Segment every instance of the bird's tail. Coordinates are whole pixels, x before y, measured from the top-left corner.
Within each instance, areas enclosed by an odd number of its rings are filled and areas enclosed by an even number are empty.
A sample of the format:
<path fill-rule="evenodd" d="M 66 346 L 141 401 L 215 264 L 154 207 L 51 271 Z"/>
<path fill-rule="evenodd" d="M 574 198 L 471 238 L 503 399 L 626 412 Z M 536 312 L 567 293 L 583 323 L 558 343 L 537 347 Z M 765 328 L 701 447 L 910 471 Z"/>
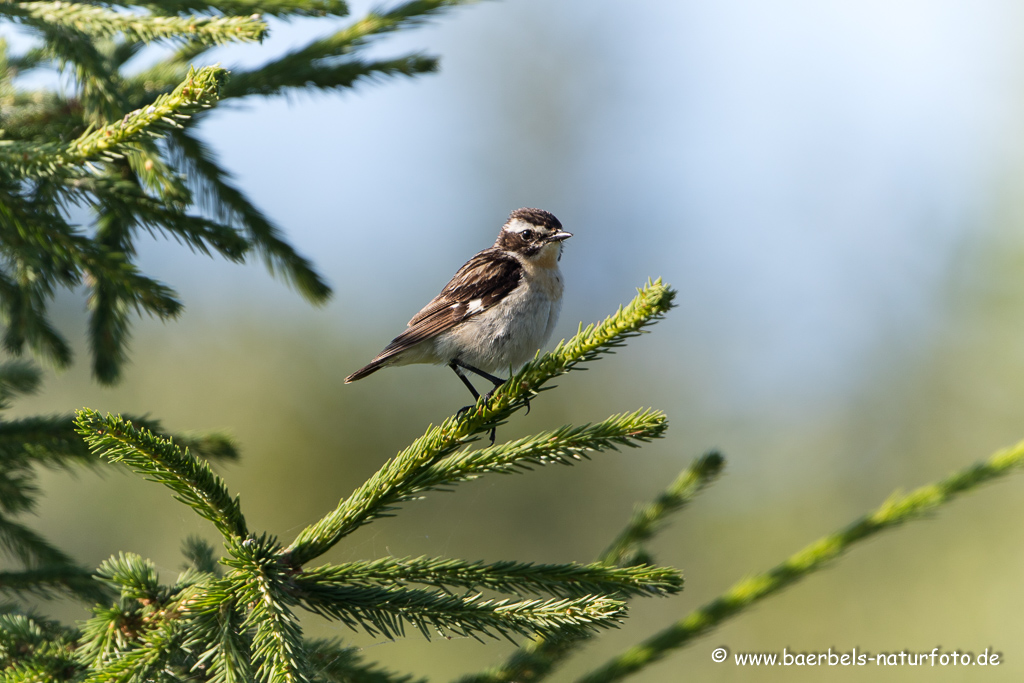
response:
<path fill-rule="evenodd" d="M 363 378 L 375 372 L 384 366 L 384 361 L 375 359 L 375 360 L 345 378 L 344 383 L 350 383 Z"/>

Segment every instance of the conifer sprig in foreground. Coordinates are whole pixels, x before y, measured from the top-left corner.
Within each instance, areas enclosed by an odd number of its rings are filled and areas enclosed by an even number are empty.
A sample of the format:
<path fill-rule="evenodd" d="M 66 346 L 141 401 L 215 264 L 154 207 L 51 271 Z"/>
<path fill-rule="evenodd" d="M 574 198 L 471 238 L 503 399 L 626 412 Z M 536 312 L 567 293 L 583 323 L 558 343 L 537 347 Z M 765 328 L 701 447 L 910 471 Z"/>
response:
<path fill-rule="evenodd" d="M 113 462 L 123 462 L 139 473 L 154 481 L 165 484 L 175 492 L 177 499 L 189 505 L 205 518 L 213 522 L 229 541 L 241 542 L 248 534 L 238 498 L 231 497 L 222 479 L 213 473 L 208 463 L 177 447 L 171 440 L 155 436 L 148 430 L 139 430 L 120 417 L 102 417 L 95 411 L 84 409 L 79 411 L 76 422 L 80 433 L 92 451 L 100 453 Z"/>
<path fill-rule="evenodd" d="M 52 2 L 7 2 L 0 5 L 0 14 L 22 21 L 60 27 L 98 38 L 120 35 L 131 42 L 146 42 L 175 38 L 201 41 L 208 40 L 216 45 L 233 40 L 258 41 L 266 36 L 266 24 L 256 15 L 240 16 L 142 16 L 113 10 L 90 4 L 57 0 Z"/>
<path fill-rule="evenodd" d="M 90 603 L 108 600 L 110 592 L 92 577 L 94 572 L 80 566 L 48 540 L 18 521 L 18 517 L 36 509 L 41 493 L 37 484 L 39 467 L 69 470 L 76 466 L 98 467 L 103 462 L 94 456 L 76 432 L 72 415 L 57 415 L 10 419 L 0 413 L 0 487 L 0 550 L 24 566 L 20 571 L 12 568 L 0 573 L 0 592 L 7 598 L 15 599 L 28 594 L 50 598 L 64 596 Z M 0 411 L 10 408 L 13 397 L 37 392 L 42 378 L 39 368 L 25 361 L 0 362 Z M 212 435 L 175 438 L 205 457 L 223 460 L 237 459 L 237 451 L 224 435 Z M 132 418 L 139 424 L 151 429 L 159 429 L 159 421 L 143 418 Z"/>
<path fill-rule="evenodd" d="M 444 558 L 383 559 L 306 567 L 352 530 L 375 519 L 405 500 L 490 473 L 520 472 L 547 463 L 573 464 L 593 452 L 635 446 L 663 435 L 668 424 L 662 412 L 641 410 L 579 427 L 570 426 L 487 448 L 455 450 L 493 423 L 521 408 L 534 387 L 638 333 L 671 307 L 672 291 L 659 282 L 650 282 L 626 308 L 527 366 L 510 392 L 491 405 L 482 405 L 433 429 L 390 462 L 323 521 L 304 530 L 286 551 L 275 538 L 250 532 L 238 500 L 204 462 L 171 441 L 121 418 L 82 409 L 75 425 L 96 456 L 129 465 L 136 472 L 169 488 L 175 497 L 212 522 L 224 538 L 226 574 L 212 570 L 209 549 L 193 540 L 188 546 L 194 565 L 172 586 L 160 586 L 153 564 L 129 553 L 110 559 L 100 570 L 100 579 L 122 595 L 117 608 L 98 607 L 84 632 L 89 642 L 78 649 L 90 681 L 143 680 L 157 671 L 204 670 L 217 683 L 251 677 L 273 683 L 317 680 L 314 652 L 309 649 L 297 618 L 301 609 L 379 637 L 402 637 L 412 628 L 428 638 L 435 634 L 480 637 L 536 636 L 556 640 L 580 640 L 601 629 L 616 627 L 625 615 L 625 598 L 670 595 L 682 589 L 682 578 L 676 570 L 648 565 L 630 566 L 467 561 Z M 392 675 L 352 665 L 352 676 L 393 679 Z"/>
<path fill-rule="evenodd" d="M 66 144 L 10 141 L 0 139 L 0 168 L 27 180 L 61 174 L 84 178 L 92 172 L 86 164 L 104 161 L 112 161 L 127 155 L 129 144 L 157 136 L 164 130 L 182 127 L 181 121 L 197 111 L 209 107 L 217 100 L 220 87 L 226 77 L 226 70 L 216 67 L 204 67 L 199 70 L 190 69 L 182 83 L 171 93 L 159 96 L 152 104 L 128 113 L 121 119 L 94 130 L 88 131 Z"/>
<path fill-rule="evenodd" d="M 641 567 L 653 564 L 651 556 L 644 546 L 665 524 L 669 515 L 682 509 L 721 475 L 724 465 L 723 457 L 716 452 L 711 452 L 696 460 L 678 476 L 674 482 L 651 503 L 637 507 L 628 524 L 598 560 L 603 566 Z M 533 683 L 544 679 L 560 664 L 580 647 L 591 634 L 576 634 L 562 633 L 552 637 L 538 636 L 520 646 L 503 664 L 481 673 L 463 677 L 457 683 Z"/>
<path fill-rule="evenodd" d="M 358 561 L 335 566 L 318 567 L 304 572 L 304 576 L 318 582 L 339 584 L 393 586 L 418 583 L 436 586 L 476 589 L 482 588 L 506 593 L 527 594 L 549 594 L 561 597 L 571 597 L 588 594 L 661 595 L 678 593 L 682 587 L 682 577 L 675 569 L 651 566 L 616 567 L 601 563 L 552 565 L 516 562 L 485 563 L 443 558 L 386 558 L 370 561 Z"/>

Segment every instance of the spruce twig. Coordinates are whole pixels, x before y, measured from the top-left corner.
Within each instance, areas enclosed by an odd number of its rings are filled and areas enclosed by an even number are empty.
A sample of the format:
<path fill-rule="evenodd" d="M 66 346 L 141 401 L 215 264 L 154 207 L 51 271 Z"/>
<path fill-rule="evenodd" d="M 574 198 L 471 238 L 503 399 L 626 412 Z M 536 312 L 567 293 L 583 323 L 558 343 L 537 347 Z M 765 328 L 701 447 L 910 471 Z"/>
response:
<path fill-rule="evenodd" d="M 6 604 L 0 612 L 0 668 L 3 672 L 5 683 L 35 683 L 67 680 L 67 673 L 77 671 L 74 656 L 74 642 L 79 633 L 74 629 L 65 627 L 54 621 L 42 618 L 35 614 L 24 614 Z"/>
<path fill-rule="evenodd" d="M 698 494 L 717 479 L 723 470 L 724 460 L 718 453 L 712 452 L 701 457 L 680 473 L 674 482 L 651 503 L 638 507 L 626 527 L 601 555 L 599 561 L 606 565 L 628 566 L 650 562 L 650 558 L 643 546 L 666 522 L 669 515 L 682 509 Z M 587 636 L 562 635 L 554 638 L 536 637 L 521 646 L 502 664 L 487 671 L 461 678 L 458 683 L 534 683 L 547 677 L 557 666 L 582 645 Z"/>
<path fill-rule="evenodd" d="M 388 464 L 342 503 L 337 512 L 338 521 L 331 517 L 328 523 L 336 523 L 338 539 L 380 516 L 389 514 L 399 503 L 417 498 L 424 492 L 442 488 L 453 483 L 472 480 L 487 473 L 508 473 L 529 471 L 530 466 L 550 463 L 571 464 L 585 456 L 588 451 L 614 450 L 619 445 L 631 446 L 663 435 L 667 425 L 664 415 L 653 411 L 638 411 L 632 414 L 614 416 L 598 424 L 579 427 L 564 427 L 553 432 L 546 432 L 514 442 L 473 451 L 467 451 L 412 469 L 423 457 L 410 458 L 407 473 L 399 469 L 402 456 L 409 453 L 408 449 L 396 460 L 393 468 Z M 297 555 L 289 548 L 293 563 L 305 556 Z"/>
<path fill-rule="evenodd" d="M 326 89 L 351 87 L 360 78 L 399 75 L 413 75 L 435 71 L 437 67 L 437 59 L 415 54 L 394 59 L 366 61 L 353 58 L 352 54 L 376 37 L 421 24 L 438 14 L 456 6 L 467 4 L 470 0 L 412 0 L 398 5 L 388 10 L 371 10 L 366 16 L 332 35 L 312 42 L 257 69 L 234 69 L 232 78 L 225 90 L 225 97 L 243 97 L 251 95 L 276 95 L 287 89 L 307 88 Z"/>
<path fill-rule="evenodd" d="M 72 465 L 96 466 L 100 462 L 77 433 L 74 415 L 56 415 L 52 416 L 36 416 L 0 422 L 0 458 L 8 468 L 16 463 L 26 467 L 36 464 L 53 468 L 68 468 Z M 201 433 L 172 434 L 169 438 L 198 457 L 219 462 L 237 461 L 239 457 L 237 448 L 227 435 L 215 432 Z M 141 416 L 125 415 L 123 419 L 139 428 L 155 433 L 164 432 L 160 421 Z"/>
<path fill-rule="evenodd" d="M 570 598 L 509 600 L 485 600 L 480 593 L 461 596 L 442 591 L 402 588 L 360 587 L 298 577 L 295 581 L 297 594 L 307 609 L 323 616 L 337 619 L 352 629 L 361 628 L 371 634 L 392 638 L 405 635 L 405 624 L 414 625 L 427 640 L 435 632 L 447 638 L 447 633 L 477 638 L 481 635 L 490 637 L 540 634 L 551 635 L 563 633 L 579 635 L 596 629 L 616 627 L 625 615 L 625 603 L 599 594 Z"/>
<path fill-rule="evenodd" d="M 643 409 L 630 414 L 614 415 L 599 423 L 575 427 L 570 426 L 475 450 L 466 449 L 433 463 L 408 483 L 408 490 L 401 498 L 406 499 L 423 491 L 445 486 L 454 482 L 469 481 L 488 473 L 512 473 L 531 470 L 531 466 L 554 464 L 569 465 L 589 457 L 590 452 L 617 450 L 619 446 L 635 448 L 644 443 L 663 436 L 669 424 L 663 412 Z"/>
<path fill-rule="evenodd" d="M 93 37 L 108 37 L 120 34 L 128 41 L 148 42 L 165 39 L 183 39 L 206 40 L 216 44 L 234 41 L 260 41 L 266 36 L 267 26 L 257 15 L 239 16 L 143 16 L 115 11 L 94 5 L 59 0 L 51 2 L 9 2 L 0 4 L 0 15 L 6 15 L 17 20 L 26 18 L 74 30 Z"/>
<path fill-rule="evenodd" d="M 319 567 L 302 572 L 300 581 L 311 581 L 325 585 L 357 585 L 387 587 L 416 583 L 447 587 L 460 587 L 474 590 L 486 589 L 504 593 L 525 594 L 547 594 L 559 597 L 576 597 L 589 594 L 608 594 L 661 596 L 674 594 L 682 589 L 682 577 L 676 570 L 664 567 L 643 566 L 629 567 L 611 567 L 605 564 L 539 564 L 516 562 L 485 563 L 443 558 L 387 558 L 377 560 L 352 562 L 341 565 Z"/>
<path fill-rule="evenodd" d="M 153 481 L 165 484 L 175 492 L 176 498 L 191 506 L 202 516 L 211 521 L 226 538 L 240 540 L 248 534 L 238 498 L 232 498 L 221 478 L 212 472 L 208 463 L 198 459 L 187 450 L 183 451 L 170 440 L 159 437 L 144 429 L 138 429 L 120 417 L 108 416 L 104 418 L 89 408 L 77 412 L 76 426 L 92 451 L 114 462 L 123 462 Z"/>
<path fill-rule="evenodd" d="M 250 15 L 254 13 L 287 18 L 298 17 L 344 16 L 348 14 L 348 4 L 342 0 L 160 0 L 156 2 L 152 1 L 130 2 L 131 6 L 143 7 L 155 13 L 171 14 L 213 12 L 228 14 Z"/>
<path fill-rule="evenodd" d="M 214 103 L 226 73 L 224 69 L 216 67 L 204 67 L 197 71 L 190 71 L 185 81 L 169 94 L 158 97 L 151 105 L 131 112 L 118 121 L 87 132 L 68 144 L 27 142 L 0 140 L 0 167 L 25 178 L 41 177 L 61 173 L 77 176 L 85 173 L 77 169 L 88 162 L 116 160 L 127 154 L 129 145 L 157 135 L 164 129 L 180 127 L 179 120 Z"/>
<path fill-rule="evenodd" d="M 303 646 L 302 630 L 291 609 L 297 602 L 292 581 L 278 560 L 280 547 L 273 537 L 265 535 L 258 538 L 251 537 L 240 543 L 232 542 L 228 546 L 232 556 L 223 562 L 236 570 L 215 585 L 222 594 L 214 601 L 206 597 L 206 612 L 224 609 L 225 604 L 244 606 L 247 614 L 240 630 L 252 632 L 251 657 L 257 679 L 271 683 L 304 683 L 311 680 L 308 658 Z M 202 609 L 198 600 L 197 605 L 191 609 Z"/>
<path fill-rule="evenodd" d="M 93 603 L 109 599 L 110 595 L 94 578 L 91 571 L 69 564 L 46 565 L 21 571 L 8 571 L 0 572 L 0 591 L 12 597 L 30 594 L 46 598 L 54 598 L 62 595 L 76 598 L 84 602 Z"/>

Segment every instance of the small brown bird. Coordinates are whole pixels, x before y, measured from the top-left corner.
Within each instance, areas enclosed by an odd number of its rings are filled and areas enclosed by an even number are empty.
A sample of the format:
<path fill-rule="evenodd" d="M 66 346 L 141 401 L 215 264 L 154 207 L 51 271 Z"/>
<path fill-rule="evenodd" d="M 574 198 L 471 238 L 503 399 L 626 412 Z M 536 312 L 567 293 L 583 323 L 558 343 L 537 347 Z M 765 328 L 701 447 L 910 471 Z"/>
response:
<path fill-rule="evenodd" d="M 463 266 L 437 296 L 409 321 L 407 328 L 367 365 L 345 378 L 345 384 L 361 379 L 384 367 L 417 363 L 447 364 L 460 378 L 477 400 L 480 395 L 462 370 L 467 370 L 492 382 L 495 389 L 506 381 L 492 374 L 504 368 L 514 368 L 528 361 L 551 335 L 558 317 L 563 291 L 563 281 L 559 268 L 563 241 L 572 236 L 550 212 L 532 208 L 521 208 L 512 212 L 493 246 L 478 253 Z"/>

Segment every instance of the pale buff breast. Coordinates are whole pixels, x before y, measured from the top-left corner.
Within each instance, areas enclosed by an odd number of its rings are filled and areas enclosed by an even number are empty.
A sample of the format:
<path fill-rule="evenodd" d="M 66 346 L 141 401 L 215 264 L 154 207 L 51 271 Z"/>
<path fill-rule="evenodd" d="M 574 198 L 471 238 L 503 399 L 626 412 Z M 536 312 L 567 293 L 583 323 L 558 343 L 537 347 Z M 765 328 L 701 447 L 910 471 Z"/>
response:
<path fill-rule="evenodd" d="M 495 306 L 467 320 L 456 328 L 440 335 L 434 341 L 432 352 L 437 362 L 447 362 L 457 356 L 470 365 L 489 372 L 504 372 L 510 367 L 517 367 L 531 359 L 550 337 L 557 322 L 564 284 L 557 269 L 557 251 L 551 261 L 553 268 L 538 260 L 531 263 L 524 263 L 523 284 Z"/>

